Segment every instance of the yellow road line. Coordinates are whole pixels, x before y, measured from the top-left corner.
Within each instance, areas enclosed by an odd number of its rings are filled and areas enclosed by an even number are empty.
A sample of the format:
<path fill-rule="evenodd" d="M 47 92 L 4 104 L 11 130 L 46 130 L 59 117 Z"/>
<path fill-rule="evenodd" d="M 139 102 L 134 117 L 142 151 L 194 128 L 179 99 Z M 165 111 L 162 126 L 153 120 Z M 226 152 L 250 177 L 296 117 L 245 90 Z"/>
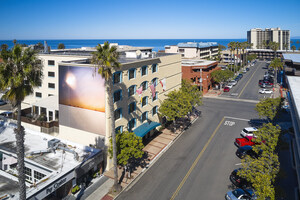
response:
<path fill-rule="evenodd" d="M 205 151 L 208 146 L 218 130 L 223 122 L 225 118 L 223 116 L 223 119 L 222 119 L 213 133 L 210 137 L 209 139 L 199 154 L 195 160 L 187 173 L 176 190 L 173 194 L 170 200 L 174 200 L 175 198 L 178 194 L 180 190 L 186 181 L 187 179 L 190 175 L 196 165 Z"/>
<path fill-rule="evenodd" d="M 242 90 L 238 97 L 239 99 L 241 95 L 244 91 L 246 87 L 249 83 L 253 77 L 255 73 L 259 68 L 258 66 L 257 68 L 248 81 Z"/>

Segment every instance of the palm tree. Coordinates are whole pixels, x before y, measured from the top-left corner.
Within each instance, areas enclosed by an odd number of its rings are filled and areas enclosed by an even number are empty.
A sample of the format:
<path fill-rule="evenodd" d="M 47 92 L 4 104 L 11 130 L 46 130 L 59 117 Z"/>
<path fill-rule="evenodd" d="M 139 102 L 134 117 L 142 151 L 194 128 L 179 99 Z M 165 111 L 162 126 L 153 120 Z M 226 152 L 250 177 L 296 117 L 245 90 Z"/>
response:
<path fill-rule="evenodd" d="M 230 51 L 230 58 L 231 72 L 232 70 L 232 56 L 233 46 L 233 42 L 231 42 L 227 45 Z"/>
<path fill-rule="evenodd" d="M 243 58 L 242 62 L 245 67 L 247 60 L 246 62 L 245 49 L 247 49 L 248 45 L 248 41 L 247 43 L 246 41 L 242 43 L 241 46 L 243 54 Z"/>
<path fill-rule="evenodd" d="M 112 77 L 113 71 L 114 71 L 120 68 L 120 63 L 118 62 L 119 54 L 115 45 L 110 47 L 109 41 L 105 42 L 103 46 L 99 44 L 98 44 L 96 52 L 93 52 L 92 63 L 95 64 L 99 74 L 105 79 L 106 83 L 106 94 L 108 95 L 108 99 L 109 109 L 111 121 L 111 127 L 110 127 L 112 139 L 113 153 L 114 176 L 114 187 L 113 185 L 114 190 L 119 192 L 121 189 L 120 185 L 118 184 L 117 163 L 117 154 L 115 129 L 114 106 L 112 96 Z"/>
<path fill-rule="evenodd" d="M 284 47 L 286 49 L 286 53 L 288 49 L 288 44 L 286 43 L 285 42 Z"/>
<path fill-rule="evenodd" d="M 264 49 L 267 49 L 268 45 L 267 46 L 267 41 L 265 40 L 263 40 L 263 45 Z"/>
<path fill-rule="evenodd" d="M 291 47 L 294 53 L 295 49 L 296 51 L 296 46 L 294 45 L 291 46 Z"/>
<path fill-rule="evenodd" d="M 24 159 L 24 129 L 21 125 L 21 103 L 25 98 L 27 96 L 33 93 L 33 88 L 38 86 L 41 84 L 42 74 L 42 67 L 39 63 L 34 50 L 30 48 L 23 50 L 19 44 L 16 44 L 12 49 L 7 51 L 3 55 L 2 50 L 0 56 L 3 61 L 0 65 L 0 90 L 8 90 L 3 98 L 10 101 L 13 107 L 17 109 L 17 129 L 15 129 L 16 144 L 17 150 L 17 169 L 18 173 L 19 195 L 19 199 L 24 200 L 26 199 L 26 192 L 25 179 L 24 166 L 25 168 Z"/>
<path fill-rule="evenodd" d="M 279 48 L 279 43 L 275 42 L 272 42 L 272 40 L 269 44 L 270 48 L 274 51 L 274 58 L 278 57 L 277 56 L 277 54 L 276 53 Z"/>
<path fill-rule="evenodd" d="M 280 58 L 274 58 L 271 62 L 269 66 L 270 67 L 272 67 L 275 71 L 275 86 L 277 82 L 277 70 L 280 69 L 280 70 L 283 69 L 283 64 Z"/>

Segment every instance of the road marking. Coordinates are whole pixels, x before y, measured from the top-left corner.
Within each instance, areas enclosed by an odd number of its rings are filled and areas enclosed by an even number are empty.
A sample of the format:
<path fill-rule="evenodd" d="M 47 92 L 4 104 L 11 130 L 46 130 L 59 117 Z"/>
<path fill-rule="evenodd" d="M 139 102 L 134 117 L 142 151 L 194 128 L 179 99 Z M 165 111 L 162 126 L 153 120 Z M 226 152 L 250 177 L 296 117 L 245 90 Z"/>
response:
<path fill-rule="evenodd" d="M 234 164 L 237 165 L 242 165 L 242 163 L 236 163 L 238 164 Z"/>
<path fill-rule="evenodd" d="M 187 173 L 176 190 L 173 194 L 170 200 L 174 200 L 175 198 L 178 194 L 184 184 L 196 165 L 199 161 L 201 157 L 207 148 L 213 138 L 217 132 L 223 122 L 225 118 L 223 117 L 222 119 L 215 130 L 214 131 L 205 145 L 195 160 Z"/>
<path fill-rule="evenodd" d="M 247 122 L 251 120 L 248 119 L 238 118 L 226 116 L 223 117 L 226 118 L 238 120 L 247 121 Z"/>
<path fill-rule="evenodd" d="M 235 124 L 235 122 L 233 121 L 225 121 L 224 124 L 226 126 L 234 126 Z"/>
<path fill-rule="evenodd" d="M 257 68 L 248 81 L 242 90 L 238 97 L 239 99 L 241 95 L 244 91 L 246 87 L 249 83 L 258 69 L 260 68 L 258 66 Z"/>

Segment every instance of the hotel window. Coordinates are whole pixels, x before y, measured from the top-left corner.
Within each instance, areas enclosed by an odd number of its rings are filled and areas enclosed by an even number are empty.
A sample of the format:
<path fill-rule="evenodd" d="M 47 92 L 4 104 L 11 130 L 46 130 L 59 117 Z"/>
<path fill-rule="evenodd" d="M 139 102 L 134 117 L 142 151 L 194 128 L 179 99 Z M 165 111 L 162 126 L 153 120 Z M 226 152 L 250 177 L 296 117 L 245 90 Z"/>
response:
<path fill-rule="evenodd" d="M 141 72 L 141 76 L 143 76 L 147 75 L 147 70 L 148 72 L 147 68 L 149 68 L 147 66 L 143 66 Z"/>
<path fill-rule="evenodd" d="M 34 171 L 34 178 L 37 180 L 39 180 L 46 176 L 46 175 L 43 174 L 36 171 Z"/>
<path fill-rule="evenodd" d="M 48 112 L 49 117 L 49 121 L 53 121 L 53 112 L 51 111 Z"/>
<path fill-rule="evenodd" d="M 153 64 L 152 67 L 152 73 L 158 72 L 157 71 L 157 64 Z"/>
<path fill-rule="evenodd" d="M 35 96 L 41 98 L 42 97 L 42 93 L 38 92 L 37 93 L 36 91 Z"/>
<path fill-rule="evenodd" d="M 157 113 L 157 108 L 159 107 L 156 106 L 152 108 L 152 115 L 158 114 Z"/>
<path fill-rule="evenodd" d="M 115 84 L 123 82 L 122 81 L 122 72 L 115 72 L 113 75 L 113 83 Z"/>
<path fill-rule="evenodd" d="M 55 89 L 55 84 L 53 83 L 48 83 L 48 88 Z"/>
<path fill-rule="evenodd" d="M 184 49 L 179 49 L 180 54 L 181 53 L 184 53 Z"/>
<path fill-rule="evenodd" d="M 147 120 L 148 120 L 148 111 L 147 111 L 143 113 L 142 114 L 141 119 L 142 123 Z"/>
<path fill-rule="evenodd" d="M 136 119 L 134 118 L 128 122 L 128 130 L 131 131 L 132 131 L 132 129 L 136 127 Z"/>
<path fill-rule="evenodd" d="M 55 72 L 48 72 L 48 77 L 55 77 Z"/>
<path fill-rule="evenodd" d="M 136 104 L 137 103 L 133 102 L 129 104 L 128 108 L 128 112 L 129 114 L 135 111 L 136 109 Z"/>
<path fill-rule="evenodd" d="M 113 97 L 114 103 L 122 99 L 122 90 L 117 90 L 119 91 L 115 91 Z"/>
<path fill-rule="evenodd" d="M 152 78 L 151 84 L 155 84 L 153 85 L 156 86 L 158 85 L 158 78 L 154 78 L 153 80 Z"/>
<path fill-rule="evenodd" d="M 48 94 L 48 97 L 53 96 L 55 95 L 53 94 Z"/>
<path fill-rule="evenodd" d="M 120 126 L 116 128 L 115 131 L 116 134 L 124 132 L 123 131 L 123 126 Z"/>
<path fill-rule="evenodd" d="M 140 85 L 143 87 L 143 91 L 145 91 L 148 87 L 148 83 L 149 82 L 145 81 Z"/>
<path fill-rule="evenodd" d="M 114 113 L 115 120 L 121 119 L 122 117 L 122 108 L 118 108 L 120 109 L 115 110 Z"/>
<path fill-rule="evenodd" d="M 130 80 L 136 78 L 136 69 L 129 69 L 128 72 L 128 79 Z"/>
<path fill-rule="evenodd" d="M 48 60 L 48 65 L 53 66 L 55 65 L 55 61 L 53 60 Z"/>
<path fill-rule="evenodd" d="M 29 168 L 25 167 L 24 170 L 25 176 L 27 181 L 28 180 L 32 181 L 32 170 Z"/>
<path fill-rule="evenodd" d="M 148 103 L 148 97 L 146 96 L 142 98 L 142 107 L 147 105 Z"/>
<path fill-rule="evenodd" d="M 135 95 L 136 91 L 136 85 L 133 85 L 129 87 L 128 90 L 128 97 Z"/>
<path fill-rule="evenodd" d="M 153 97 L 152 95 L 152 101 L 154 101 L 158 99 L 158 92 L 155 92 L 155 96 Z"/>

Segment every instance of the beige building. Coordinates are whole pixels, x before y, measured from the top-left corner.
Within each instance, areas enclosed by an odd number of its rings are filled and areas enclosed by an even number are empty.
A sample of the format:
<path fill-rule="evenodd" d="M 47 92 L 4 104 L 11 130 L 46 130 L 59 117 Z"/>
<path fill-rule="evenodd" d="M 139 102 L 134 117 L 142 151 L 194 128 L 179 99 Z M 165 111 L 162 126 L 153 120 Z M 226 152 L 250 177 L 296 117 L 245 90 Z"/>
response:
<path fill-rule="evenodd" d="M 194 58 L 207 59 L 212 58 L 218 55 L 218 44 L 215 42 L 208 42 L 204 43 L 200 42 L 201 43 L 192 42 L 188 42 L 186 43 L 180 43 L 177 45 L 171 45 L 165 46 L 165 52 L 168 53 L 179 53 L 181 54 L 183 58 Z"/>
<path fill-rule="evenodd" d="M 264 46 L 264 41 L 265 41 L 267 45 L 270 41 L 279 43 L 279 50 L 289 50 L 290 48 L 290 31 L 288 30 L 282 30 L 279 28 L 265 28 L 267 29 L 263 30 L 260 28 L 255 28 L 248 31 L 247 32 L 247 39 L 248 43 L 253 44 L 252 49 L 264 49 L 268 48 Z"/>
<path fill-rule="evenodd" d="M 103 148 L 109 145 L 109 139 L 111 136 L 108 99 L 105 89 L 105 82 L 95 70 L 95 66 L 90 63 L 91 53 L 96 50 L 90 49 L 79 49 L 75 50 L 63 50 L 39 55 L 43 65 L 44 78 L 41 86 L 35 90 L 33 95 L 25 99 L 24 105 L 29 105 L 23 112 L 23 127 L 47 133 L 57 137 L 57 138 L 74 142 L 88 146 L 92 145 L 98 148 Z M 160 123 L 157 113 L 161 102 L 166 98 L 166 94 L 173 90 L 181 88 L 181 58 L 180 54 L 169 54 L 152 52 L 152 48 L 122 47 L 118 46 L 118 50 L 121 54 L 119 60 L 121 67 L 118 71 L 113 72 L 113 82 L 112 93 L 114 104 L 114 111 L 116 132 L 128 130 L 132 131 L 137 135 L 143 137 L 149 136 Z M 111 167 L 108 161 L 107 169 Z"/>

